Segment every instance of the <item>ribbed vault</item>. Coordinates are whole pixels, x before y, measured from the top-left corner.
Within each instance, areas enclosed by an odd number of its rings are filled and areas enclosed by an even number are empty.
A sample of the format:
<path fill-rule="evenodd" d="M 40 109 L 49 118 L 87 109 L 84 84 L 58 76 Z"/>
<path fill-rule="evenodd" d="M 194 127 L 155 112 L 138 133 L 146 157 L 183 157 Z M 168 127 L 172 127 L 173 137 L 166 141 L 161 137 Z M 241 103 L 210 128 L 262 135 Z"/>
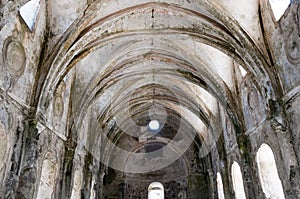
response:
<path fill-rule="evenodd" d="M 206 1 L 178 4 L 167 2 L 126 2 L 124 6 L 117 6 L 111 1 L 94 2 L 87 10 L 84 17 L 76 21 L 70 26 L 56 46 L 46 62 L 49 72 L 44 82 L 41 97 L 39 101 L 39 114 L 41 115 L 66 79 L 72 79 L 71 99 L 68 106 L 72 109 L 69 120 L 69 128 L 79 133 L 82 126 L 83 121 L 89 120 L 88 125 L 92 135 L 106 135 L 114 145 L 124 132 L 137 138 L 147 130 L 147 126 L 151 119 L 157 119 L 162 126 L 167 125 L 176 132 L 179 128 L 178 124 L 181 120 L 186 124 L 182 134 L 190 134 L 192 141 L 196 135 L 198 141 L 197 145 L 206 148 L 200 156 L 206 156 L 220 134 L 218 116 L 218 107 L 222 106 L 227 113 L 235 129 L 243 129 L 240 102 L 236 100 L 235 80 L 233 76 L 240 72 L 237 66 L 241 65 L 247 72 L 259 89 L 269 85 L 269 91 L 258 90 L 268 100 L 281 93 L 275 93 L 271 85 L 277 83 L 269 77 L 269 62 L 263 55 L 264 50 L 260 49 L 249 36 L 231 16 L 218 9 L 218 6 Z M 93 144 L 86 142 L 87 148 L 93 151 L 100 143 L 94 142 Z M 166 143 L 173 139 L 167 138 Z"/>
<path fill-rule="evenodd" d="M 238 2 L 233 0 L 33 0 L 3 0 L 0 5 L 0 171 L 0 198 L 147 198 L 148 191 L 164 190 L 165 198 L 211 199 L 220 198 L 263 198 L 273 194 L 272 190 L 282 188 L 280 198 L 300 198 L 299 184 L 300 136 L 299 127 L 300 83 L 299 2 L 286 0 L 247 0 Z M 268 146 L 273 157 L 270 165 L 257 159 L 263 146 Z M 269 183 L 273 173 L 278 175 L 275 183 Z M 280 15 L 276 15 L 276 7 L 280 8 Z"/>

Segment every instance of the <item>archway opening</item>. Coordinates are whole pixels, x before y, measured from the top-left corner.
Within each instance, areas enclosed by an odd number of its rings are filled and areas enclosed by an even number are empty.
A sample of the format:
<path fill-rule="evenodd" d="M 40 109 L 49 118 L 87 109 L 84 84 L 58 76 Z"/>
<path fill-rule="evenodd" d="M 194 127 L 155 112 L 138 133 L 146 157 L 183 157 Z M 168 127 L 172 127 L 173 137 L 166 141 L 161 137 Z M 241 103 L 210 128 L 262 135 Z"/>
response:
<path fill-rule="evenodd" d="M 238 199 L 246 199 L 246 197 L 244 189 L 243 179 L 240 167 L 238 163 L 236 162 L 235 161 L 232 165 L 231 172 L 233 184 L 233 188 L 235 193 L 235 198 Z"/>
<path fill-rule="evenodd" d="M 223 185 L 221 174 L 218 172 L 217 175 L 217 187 L 218 195 L 218 199 L 225 199 Z"/>
<path fill-rule="evenodd" d="M 278 175 L 278 173 L 275 160 L 274 155 L 271 148 L 266 144 L 262 144 L 257 153 L 256 158 L 257 163 L 258 167 L 259 176 L 262 188 L 263 191 L 266 197 L 266 198 L 275 199 L 285 199 L 281 181 Z"/>
<path fill-rule="evenodd" d="M 159 129 L 160 127 L 160 125 L 158 121 L 156 120 L 151 120 L 149 123 L 149 127 L 150 129 L 155 131 Z"/>
<path fill-rule="evenodd" d="M 55 187 L 55 177 L 57 174 L 57 166 L 55 163 L 48 159 L 43 160 L 40 182 L 37 194 L 37 198 L 51 198 L 53 194 L 53 191 Z"/>
<path fill-rule="evenodd" d="M 164 199 L 164 189 L 163 185 L 159 182 L 153 182 L 149 185 L 148 190 L 148 199 Z"/>

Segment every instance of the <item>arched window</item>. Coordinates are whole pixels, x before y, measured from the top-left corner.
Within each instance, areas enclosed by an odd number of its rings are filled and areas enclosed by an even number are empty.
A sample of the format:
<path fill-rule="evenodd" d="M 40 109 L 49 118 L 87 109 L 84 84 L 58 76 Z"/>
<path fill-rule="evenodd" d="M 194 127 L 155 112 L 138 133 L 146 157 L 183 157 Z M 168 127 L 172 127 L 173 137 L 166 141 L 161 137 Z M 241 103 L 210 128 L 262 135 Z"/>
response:
<path fill-rule="evenodd" d="M 220 173 L 218 171 L 217 176 L 217 187 L 218 195 L 218 199 L 225 199 L 223 187 L 222 178 Z"/>
<path fill-rule="evenodd" d="M 149 185 L 148 190 L 148 199 L 164 199 L 164 189 L 163 185 L 159 182 L 153 182 Z"/>
<path fill-rule="evenodd" d="M 290 5 L 291 1 L 292 0 L 269 0 L 269 2 L 271 6 L 275 19 L 278 21 L 284 13 L 288 6 Z"/>
<path fill-rule="evenodd" d="M 75 170 L 74 175 L 73 187 L 72 188 L 71 197 L 72 199 L 75 198 L 81 198 L 81 189 L 83 182 L 83 172 L 80 170 Z"/>
<path fill-rule="evenodd" d="M 33 0 L 29 1 L 24 5 L 20 8 L 20 14 L 23 19 L 28 27 L 31 31 L 33 30 L 34 26 L 38 13 L 40 5 L 40 1 L 38 0 Z"/>
<path fill-rule="evenodd" d="M 233 184 L 233 188 L 235 193 L 235 198 L 238 199 L 246 199 L 244 188 L 243 181 L 243 179 L 240 167 L 238 163 L 234 161 L 234 163 L 232 165 L 231 172 Z"/>
<path fill-rule="evenodd" d="M 0 175 L 5 175 L 1 172 L 3 171 L 2 168 L 5 164 L 4 163 L 6 162 L 7 150 L 8 144 L 7 135 L 3 125 L 1 121 L 0 122 Z M 1 183 L 1 179 L 0 181 Z"/>
<path fill-rule="evenodd" d="M 258 166 L 258 168 L 259 176 L 263 192 L 265 193 L 266 198 L 273 199 L 285 199 L 281 181 L 279 178 L 278 174 L 275 160 L 274 155 L 271 148 L 266 144 L 262 144 L 258 151 L 256 155 L 256 159 Z"/>
<path fill-rule="evenodd" d="M 41 175 L 40 182 L 38 190 L 37 197 L 35 198 L 52 198 L 53 193 L 55 188 L 55 180 L 57 173 L 58 167 L 57 169 L 57 164 L 56 164 L 51 161 L 47 159 L 43 160 L 42 169 Z"/>

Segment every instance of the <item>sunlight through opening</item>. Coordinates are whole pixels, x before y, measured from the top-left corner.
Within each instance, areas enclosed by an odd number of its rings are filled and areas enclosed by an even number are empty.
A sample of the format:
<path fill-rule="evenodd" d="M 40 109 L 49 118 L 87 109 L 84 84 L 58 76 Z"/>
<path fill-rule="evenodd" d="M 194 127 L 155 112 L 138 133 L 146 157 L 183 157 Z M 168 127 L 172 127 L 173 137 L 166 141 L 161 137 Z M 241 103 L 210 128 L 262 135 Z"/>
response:
<path fill-rule="evenodd" d="M 225 199 L 223 185 L 221 174 L 218 172 L 217 175 L 217 187 L 218 195 L 218 199 Z"/>
<path fill-rule="evenodd" d="M 149 123 L 149 128 L 152 130 L 158 130 L 160 126 L 159 122 L 156 120 L 151 120 Z"/>
<path fill-rule="evenodd" d="M 238 163 L 236 162 L 235 161 L 232 165 L 231 172 L 233 184 L 233 188 L 235 193 L 235 198 L 238 199 L 246 199 L 244 188 L 243 179 L 240 167 Z"/>
<path fill-rule="evenodd" d="M 28 2 L 20 8 L 20 14 L 23 19 L 30 30 L 32 31 L 34 27 L 35 22 L 37 17 L 40 4 L 40 1 L 38 0 L 32 0 Z"/>
<path fill-rule="evenodd" d="M 291 3 L 290 0 L 269 0 L 271 7 L 272 8 L 275 19 L 278 21 L 284 13 L 287 8 L 290 4 Z"/>
<path fill-rule="evenodd" d="M 148 199 L 164 199 L 164 189 L 163 185 L 159 182 L 153 182 L 149 185 L 148 190 Z"/>
<path fill-rule="evenodd" d="M 281 181 L 278 175 L 278 173 L 275 160 L 274 155 L 271 148 L 266 144 L 262 144 L 258 151 L 256 156 L 256 160 L 258 165 L 258 170 L 261 184 L 263 192 L 265 193 L 266 198 L 275 199 L 285 199 Z"/>
<path fill-rule="evenodd" d="M 247 73 L 247 71 L 241 66 L 239 66 L 239 70 L 240 70 L 242 76 L 245 77 Z"/>

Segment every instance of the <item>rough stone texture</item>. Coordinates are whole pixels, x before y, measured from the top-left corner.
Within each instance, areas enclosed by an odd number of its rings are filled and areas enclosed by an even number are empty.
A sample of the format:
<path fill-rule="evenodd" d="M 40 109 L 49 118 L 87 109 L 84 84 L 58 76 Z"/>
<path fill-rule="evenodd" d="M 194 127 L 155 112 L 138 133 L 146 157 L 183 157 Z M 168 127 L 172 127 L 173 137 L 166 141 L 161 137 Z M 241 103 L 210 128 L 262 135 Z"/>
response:
<path fill-rule="evenodd" d="M 218 198 L 217 173 L 221 173 L 225 198 L 234 198 L 232 164 L 236 161 L 241 168 L 246 198 L 265 198 L 259 178 L 256 156 L 261 144 L 267 144 L 272 149 L 286 199 L 300 199 L 300 108 L 300 4 L 294 0 L 279 21 L 275 20 L 269 1 L 251 0 L 239 3 L 234 0 L 163 0 L 159 1 L 139 0 L 87 0 L 49 1 L 41 0 L 37 18 L 31 31 L 20 16 L 19 10 L 28 0 L 11 1 L 5 0 L 0 3 L 0 185 L 0 198 L 93 198 L 147 198 L 148 185 L 155 180 L 164 184 L 165 198 Z M 159 131 L 151 130 L 148 125 L 151 120 L 159 120 Z M 245 69 L 246 75 L 240 70 Z"/>

